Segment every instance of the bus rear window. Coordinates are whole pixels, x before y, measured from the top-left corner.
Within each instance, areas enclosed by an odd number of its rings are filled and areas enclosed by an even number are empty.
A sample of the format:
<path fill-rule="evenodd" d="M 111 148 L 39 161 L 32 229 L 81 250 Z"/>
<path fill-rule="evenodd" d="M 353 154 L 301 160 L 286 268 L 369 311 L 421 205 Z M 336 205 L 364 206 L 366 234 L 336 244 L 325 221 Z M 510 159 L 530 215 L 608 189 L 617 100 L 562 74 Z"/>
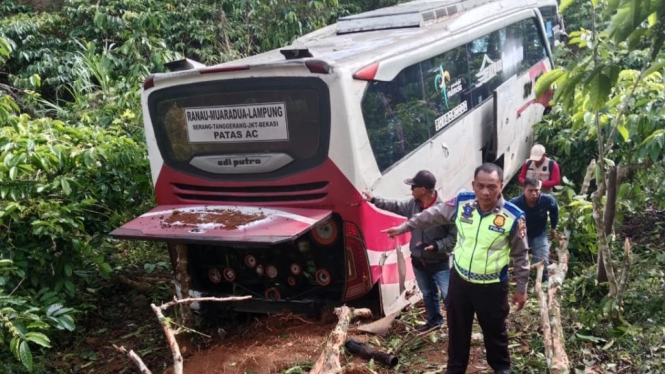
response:
<path fill-rule="evenodd" d="M 320 79 L 304 78 L 277 78 L 243 79 L 197 83 L 172 87 L 156 91 L 149 96 L 148 103 L 151 119 L 161 154 L 167 164 L 180 170 L 198 173 L 205 173 L 190 164 L 191 160 L 199 156 L 257 154 L 285 154 L 293 158 L 293 162 L 276 171 L 267 174 L 268 176 L 283 175 L 315 166 L 323 162 L 328 153 L 330 126 L 330 108 L 328 88 Z"/>

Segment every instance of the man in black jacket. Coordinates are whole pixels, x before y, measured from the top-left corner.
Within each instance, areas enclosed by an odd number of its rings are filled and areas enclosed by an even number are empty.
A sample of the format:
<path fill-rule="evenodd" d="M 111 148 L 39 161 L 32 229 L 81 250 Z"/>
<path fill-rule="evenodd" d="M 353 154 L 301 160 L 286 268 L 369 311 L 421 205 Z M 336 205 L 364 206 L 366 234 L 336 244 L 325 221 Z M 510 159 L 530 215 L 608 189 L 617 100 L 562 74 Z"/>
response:
<path fill-rule="evenodd" d="M 419 328 L 420 332 L 443 324 L 444 320 L 440 307 L 439 290 L 444 301 L 447 295 L 450 274 L 449 265 L 449 256 L 455 246 L 457 238 L 457 230 L 455 225 L 432 226 L 423 230 L 413 230 L 411 233 L 410 248 L 413 268 L 418 286 L 422 293 L 427 314 L 427 323 Z M 441 202 L 435 189 L 436 179 L 432 173 L 426 170 L 421 170 L 412 178 L 406 179 L 405 183 L 411 186 L 413 199 L 403 201 L 390 200 L 374 197 L 367 191 L 363 192 L 365 199 L 373 204 L 378 208 L 398 214 L 409 219 L 414 215 L 435 204 Z"/>

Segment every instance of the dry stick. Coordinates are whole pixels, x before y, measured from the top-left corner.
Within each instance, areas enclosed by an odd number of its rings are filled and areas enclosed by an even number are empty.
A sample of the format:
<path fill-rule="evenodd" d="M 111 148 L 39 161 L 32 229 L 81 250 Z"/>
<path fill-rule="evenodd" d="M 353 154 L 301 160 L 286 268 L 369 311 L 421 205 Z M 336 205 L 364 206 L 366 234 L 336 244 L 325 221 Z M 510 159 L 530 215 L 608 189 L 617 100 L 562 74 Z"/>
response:
<path fill-rule="evenodd" d="M 371 318 L 372 314 L 370 310 L 365 308 L 357 309 L 350 308 L 345 305 L 339 308 L 335 308 L 335 313 L 338 317 L 339 321 L 335 328 L 331 333 L 322 352 L 317 361 L 309 373 L 312 374 L 332 374 L 341 373 L 342 369 L 339 360 L 340 348 L 345 342 L 349 324 L 355 317 Z"/>
<path fill-rule="evenodd" d="M 551 328 L 549 316 L 549 312 L 547 298 L 542 289 L 542 279 L 544 267 L 544 260 L 535 265 L 537 270 L 535 288 L 539 301 L 543 332 L 544 343 L 545 347 L 545 355 L 548 367 L 551 367 L 552 363 L 553 349 L 552 344 Z"/>
<path fill-rule="evenodd" d="M 174 300 L 159 307 L 151 303 L 151 307 L 163 328 L 165 335 L 173 356 L 174 364 L 174 374 L 183 374 L 183 360 L 180 349 L 175 337 L 175 334 L 170 326 L 170 320 L 164 316 L 162 312 L 171 307 L 180 304 L 188 304 L 194 302 L 212 301 L 219 302 L 250 300 L 252 296 L 228 297 L 224 298 L 208 297 L 177 299 L 174 295 Z M 129 352 L 123 347 L 118 347 L 113 345 L 115 349 L 128 356 L 139 368 L 142 374 L 152 374 L 145 365 L 139 356 L 131 350 Z"/>
<path fill-rule="evenodd" d="M 114 344 L 113 343 L 113 347 L 118 351 L 127 356 L 137 365 L 139 369 L 142 374 L 152 374 L 152 373 L 147 367 L 140 357 L 132 350 L 127 351 L 124 347 L 123 345 L 119 347 Z"/>
<path fill-rule="evenodd" d="M 439 329 L 439 326 L 435 326 L 427 330 L 417 334 L 405 340 L 394 349 L 393 354 L 393 355 L 398 356 L 401 351 L 406 347 L 413 341 L 418 338 L 421 338 L 427 336 L 436 331 Z"/>

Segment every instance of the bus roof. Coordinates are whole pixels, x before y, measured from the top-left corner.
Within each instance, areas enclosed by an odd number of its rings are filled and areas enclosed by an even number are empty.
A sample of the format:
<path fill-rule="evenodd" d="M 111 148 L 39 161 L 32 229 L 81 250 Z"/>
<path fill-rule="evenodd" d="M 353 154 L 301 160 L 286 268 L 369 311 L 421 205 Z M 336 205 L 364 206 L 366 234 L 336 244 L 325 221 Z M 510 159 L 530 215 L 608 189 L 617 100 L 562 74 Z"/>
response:
<path fill-rule="evenodd" d="M 301 55 L 324 61 L 334 68 L 358 69 L 385 58 L 401 54 L 443 39 L 479 24 L 498 19 L 522 10 L 545 6 L 557 6 L 557 0 L 417 0 L 394 6 L 340 18 L 338 22 L 298 38 L 289 46 L 240 59 L 226 62 L 215 66 L 220 68 L 239 65 L 254 66 L 279 65 L 287 61 L 283 50 L 300 50 L 292 56 L 297 60 L 297 54 L 307 51 Z"/>

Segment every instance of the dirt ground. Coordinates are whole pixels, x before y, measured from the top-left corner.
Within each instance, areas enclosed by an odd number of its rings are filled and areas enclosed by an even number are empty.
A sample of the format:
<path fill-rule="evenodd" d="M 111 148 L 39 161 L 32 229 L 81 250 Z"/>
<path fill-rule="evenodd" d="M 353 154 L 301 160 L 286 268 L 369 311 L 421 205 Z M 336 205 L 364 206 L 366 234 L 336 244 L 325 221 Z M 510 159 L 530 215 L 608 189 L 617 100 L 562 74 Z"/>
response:
<path fill-rule="evenodd" d="M 196 352 L 185 360 L 185 373 L 192 374 L 224 373 L 233 374 L 264 374 L 280 373 L 300 365 L 304 373 L 318 357 L 329 333 L 335 328 L 336 321 L 329 317 L 327 322 L 288 314 L 272 316 L 256 320 L 233 336 L 226 335 L 204 350 Z M 445 351 L 447 344 L 446 338 L 447 332 L 445 327 L 427 336 L 416 338 L 417 332 L 407 323 L 397 319 L 393 325 L 393 332 L 385 339 L 376 338 L 372 335 L 356 332 L 354 327 L 363 322 L 359 321 L 352 326 L 348 337 L 364 343 L 379 343 L 385 348 L 396 342 L 410 341 L 403 348 L 399 357 L 402 362 L 397 368 L 398 373 L 445 373 L 447 357 Z M 474 374 L 491 372 L 484 359 L 484 351 L 481 341 L 474 341 L 471 356 L 471 360 L 467 373 Z M 356 365 L 346 373 L 372 373 L 365 368 L 368 362 L 358 357 L 346 356 L 341 359 Z M 376 363 L 374 369 L 376 373 L 393 373 L 397 371 Z M 291 373 L 301 373 L 299 369 L 292 369 Z"/>

